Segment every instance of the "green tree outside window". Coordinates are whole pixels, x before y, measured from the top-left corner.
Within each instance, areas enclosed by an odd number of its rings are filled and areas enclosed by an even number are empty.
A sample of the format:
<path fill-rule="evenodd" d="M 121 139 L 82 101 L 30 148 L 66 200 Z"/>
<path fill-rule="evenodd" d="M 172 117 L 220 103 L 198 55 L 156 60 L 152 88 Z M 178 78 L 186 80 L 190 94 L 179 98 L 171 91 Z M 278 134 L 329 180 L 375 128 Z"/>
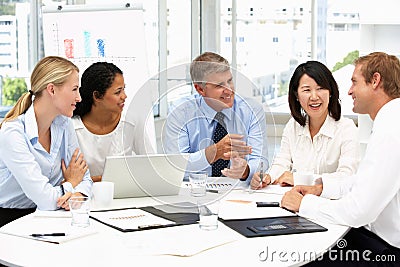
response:
<path fill-rule="evenodd" d="M 27 92 L 27 85 L 24 78 L 13 78 L 5 77 L 3 78 L 2 89 L 2 105 L 5 106 L 13 106 L 17 101 L 20 97 L 20 96 L 26 92 Z"/>

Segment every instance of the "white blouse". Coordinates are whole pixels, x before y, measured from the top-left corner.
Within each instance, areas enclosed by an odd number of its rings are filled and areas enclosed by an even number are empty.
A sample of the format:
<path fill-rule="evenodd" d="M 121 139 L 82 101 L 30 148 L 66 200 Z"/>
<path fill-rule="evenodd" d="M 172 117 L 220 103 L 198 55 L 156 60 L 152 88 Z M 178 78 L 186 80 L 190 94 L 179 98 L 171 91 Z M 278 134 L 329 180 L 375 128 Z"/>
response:
<path fill-rule="evenodd" d="M 321 221 L 357 227 L 365 225 L 367 229 L 373 232 L 395 247 L 400 248 L 400 173 L 399 169 L 400 161 L 400 124 L 398 118 L 400 111 L 400 98 L 395 98 L 382 107 L 375 118 L 372 131 L 364 157 L 355 175 L 344 179 L 339 183 L 324 184 L 322 195 L 340 198 L 333 201 L 326 198 L 308 194 L 303 197 L 298 215 Z"/>
<path fill-rule="evenodd" d="M 122 116 L 116 128 L 108 134 L 102 135 L 98 135 L 94 134 L 87 129 L 79 116 L 75 116 L 72 120 L 81 150 L 88 165 L 91 176 L 97 176 L 103 174 L 105 160 L 106 156 L 116 156 L 140 154 L 153 154 L 156 150 L 156 142 L 155 137 L 154 124 L 148 126 L 144 123 L 136 122 L 127 120 L 126 116 Z"/>
<path fill-rule="evenodd" d="M 272 181 L 276 180 L 285 171 L 312 171 L 324 180 L 333 178 L 336 179 L 354 174 L 357 170 L 360 158 L 359 145 L 357 133 L 357 128 L 351 119 L 342 117 L 337 121 L 328 115 L 319 132 L 311 139 L 308 122 L 308 119 L 304 127 L 300 126 L 292 117 L 287 124 L 283 132 L 280 150 L 274 158 L 273 162 L 269 171 Z"/>

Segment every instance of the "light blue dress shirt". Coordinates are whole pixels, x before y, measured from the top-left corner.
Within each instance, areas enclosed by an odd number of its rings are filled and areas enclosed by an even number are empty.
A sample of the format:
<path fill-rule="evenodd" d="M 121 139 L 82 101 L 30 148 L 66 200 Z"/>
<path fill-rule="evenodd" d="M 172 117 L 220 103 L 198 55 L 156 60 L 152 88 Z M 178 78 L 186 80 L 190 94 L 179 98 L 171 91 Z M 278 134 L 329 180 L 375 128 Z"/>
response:
<path fill-rule="evenodd" d="M 47 152 L 38 141 L 38 130 L 33 105 L 25 113 L 21 115 L 15 120 L 4 123 L 0 131 L 0 207 L 5 208 L 32 208 L 36 207 L 42 210 L 53 210 L 57 209 L 57 199 L 62 196 L 60 184 L 63 179 L 61 164 L 61 159 L 64 159 L 67 167 L 76 148 L 78 148 L 78 143 L 71 119 L 64 116 L 59 116 L 54 119 L 51 125 L 51 142 L 50 153 Z M 84 176 L 83 181 L 74 188 L 69 182 L 65 183 L 65 191 L 80 192 L 86 195 L 90 196 L 92 181 L 88 170 Z"/>
<path fill-rule="evenodd" d="M 197 94 L 183 99 L 176 105 L 171 108 L 163 132 L 163 148 L 165 153 L 190 153 L 189 161 L 185 178 L 187 180 L 188 172 L 206 170 L 210 176 L 212 172 L 212 167 L 208 162 L 205 155 L 205 148 L 213 144 L 212 136 L 217 123 L 213 120 L 217 112 L 209 106 L 206 103 L 202 96 Z M 267 154 L 267 136 L 265 114 L 262 106 L 253 99 L 244 99 L 237 95 L 235 95 L 233 107 L 222 110 L 225 116 L 225 123 L 229 134 L 240 134 L 244 136 L 243 140 L 252 148 L 252 153 L 246 157 L 250 170 L 247 181 L 250 181 L 253 175 L 257 170 L 261 158 L 264 162 L 265 169 L 268 167 Z"/>

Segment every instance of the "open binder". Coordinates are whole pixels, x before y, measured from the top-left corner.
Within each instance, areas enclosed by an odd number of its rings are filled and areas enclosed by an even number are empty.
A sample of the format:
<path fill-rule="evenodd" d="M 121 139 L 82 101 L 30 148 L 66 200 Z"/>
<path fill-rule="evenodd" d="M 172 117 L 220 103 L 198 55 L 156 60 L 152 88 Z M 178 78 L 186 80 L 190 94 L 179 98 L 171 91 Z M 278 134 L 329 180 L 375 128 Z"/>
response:
<path fill-rule="evenodd" d="M 128 232 L 145 230 L 182 225 L 193 224 L 198 222 L 199 218 L 195 204 L 186 202 L 165 205 L 150 206 L 138 208 L 128 208 L 96 211 L 92 211 L 90 215 L 91 218 L 113 228 L 123 232 Z"/>
<path fill-rule="evenodd" d="M 229 227 L 234 230 L 246 237 L 255 237 L 268 236 L 279 235 L 296 234 L 303 233 L 320 232 L 327 231 L 327 229 L 318 224 L 299 216 L 288 216 L 284 217 L 262 218 L 249 219 L 219 220 Z"/>

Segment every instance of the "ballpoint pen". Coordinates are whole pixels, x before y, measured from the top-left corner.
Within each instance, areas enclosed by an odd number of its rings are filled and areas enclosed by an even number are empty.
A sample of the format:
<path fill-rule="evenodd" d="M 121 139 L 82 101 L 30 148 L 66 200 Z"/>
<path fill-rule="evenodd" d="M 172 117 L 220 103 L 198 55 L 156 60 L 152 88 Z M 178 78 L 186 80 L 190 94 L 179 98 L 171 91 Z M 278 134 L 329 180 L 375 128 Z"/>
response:
<path fill-rule="evenodd" d="M 260 186 L 262 187 L 263 178 L 264 174 L 263 161 L 261 161 L 260 164 Z"/>
<path fill-rule="evenodd" d="M 38 237 L 53 236 L 66 236 L 66 234 L 64 233 L 47 233 L 43 234 L 31 234 L 32 237 Z"/>

